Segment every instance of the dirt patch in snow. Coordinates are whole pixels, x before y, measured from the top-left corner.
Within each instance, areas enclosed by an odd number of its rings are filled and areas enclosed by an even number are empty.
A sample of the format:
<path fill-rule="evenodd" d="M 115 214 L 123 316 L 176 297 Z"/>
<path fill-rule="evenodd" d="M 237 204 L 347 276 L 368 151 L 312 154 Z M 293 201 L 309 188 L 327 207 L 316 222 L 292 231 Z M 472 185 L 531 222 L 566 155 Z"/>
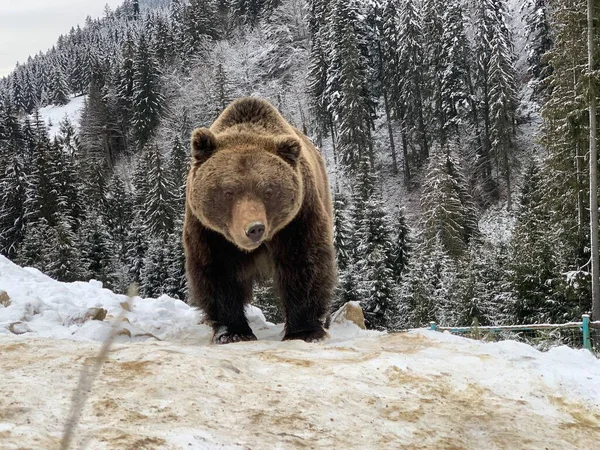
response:
<path fill-rule="evenodd" d="M 600 410 L 561 397 L 533 375 L 521 381 L 529 356 L 515 361 L 499 359 L 468 345 L 433 339 L 423 334 L 400 334 L 317 344 L 294 342 L 261 341 L 220 346 L 198 346 L 162 341 L 116 345 L 94 386 L 76 437 L 78 446 L 87 440 L 89 449 L 316 449 L 321 448 L 486 449 L 570 449 L 593 448 L 600 434 Z M 87 342 L 11 337 L 0 343 L 0 374 L 0 437 L 3 449 L 32 448 L 56 449 L 81 365 L 90 362 L 99 345 Z M 498 378 L 493 380 L 476 376 L 492 359 Z"/>

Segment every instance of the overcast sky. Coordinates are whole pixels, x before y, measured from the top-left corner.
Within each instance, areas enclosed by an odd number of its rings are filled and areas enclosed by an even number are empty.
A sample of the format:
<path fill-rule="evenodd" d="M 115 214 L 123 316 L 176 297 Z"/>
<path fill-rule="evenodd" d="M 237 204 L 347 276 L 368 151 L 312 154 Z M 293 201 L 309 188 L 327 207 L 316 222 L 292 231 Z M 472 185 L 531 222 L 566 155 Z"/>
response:
<path fill-rule="evenodd" d="M 34 55 L 41 51 L 46 51 L 54 45 L 61 34 L 67 34 L 73 25 L 84 25 L 85 19 L 88 15 L 93 18 L 102 17 L 105 5 L 109 5 L 112 9 L 122 4 L 124 0 L 0 0 L 0 78 L 13 70 L 17 62 L 24 63 L 30 55 Z"/>

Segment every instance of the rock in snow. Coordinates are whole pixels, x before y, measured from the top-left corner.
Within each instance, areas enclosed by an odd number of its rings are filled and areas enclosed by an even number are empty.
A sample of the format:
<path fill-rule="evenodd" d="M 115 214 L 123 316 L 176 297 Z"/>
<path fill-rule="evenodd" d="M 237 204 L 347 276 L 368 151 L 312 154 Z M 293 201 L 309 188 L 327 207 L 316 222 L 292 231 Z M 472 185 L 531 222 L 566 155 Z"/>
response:
<path fill-rule="evenodd" d="M 518 342 L 485 343 L 431 331 L 387 334 L 365 331 L 349 321 L 333 322 L 328 340 L 313 345 L 298 341 L 280 342 L 282 326 L 267 323 L 259 309 L 249 308 L 247 313 L 259 341 L 218 346 L 210 344 L 210 328 L 199 324 L 201 317 L 184 303 L 164 296 L 157 299 L 135 298 L 126 316 L 128 333 L 120 335 L 90 393 L 75 439 L 76 449 L 86 442 L 89 449 L 421 449 L 571 449 L 596 448 L 600 432 L 600 362 L 587 351 L 559 347 L 543 353 Z M 123 297 L 89 283 L 59 283 L 32 269 L 23 269 L 0 257 L 0 286 L 11 298 L 10 306 L 0 306 L 0 449 L 57 449 L 81 366 L 93 360 L 113 318 L 122 312 Z M 108 312 L 104 321 L 93 320 L 65 325 L 65 318 L 82 316 L 91 308 L 103 308 Z M 26 323 L 28 332 L 17 336 L 7 331 L 11 323 Z"/>

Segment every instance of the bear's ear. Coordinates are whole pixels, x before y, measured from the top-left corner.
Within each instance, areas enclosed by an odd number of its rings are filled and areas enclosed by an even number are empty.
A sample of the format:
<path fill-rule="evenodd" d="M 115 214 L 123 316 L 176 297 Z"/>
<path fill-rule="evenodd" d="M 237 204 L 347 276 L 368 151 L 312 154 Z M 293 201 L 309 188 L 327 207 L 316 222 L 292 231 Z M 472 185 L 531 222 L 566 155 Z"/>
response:
<path fill-rule="evenodd" d="M 276 140 L 276 154 L 292 165 L 296 164 L 300 155 L 301 147 L 299 140 L 291 136 L 287 136 Z"/>
<path fill-rule="evenodd" d="M 191 155 L 195 163 L 202 163 L 208 159 L 216 150 L 217 144 L 215 135 L 207 128 L 197 128 L 192 132 L 191 143 Z"/>

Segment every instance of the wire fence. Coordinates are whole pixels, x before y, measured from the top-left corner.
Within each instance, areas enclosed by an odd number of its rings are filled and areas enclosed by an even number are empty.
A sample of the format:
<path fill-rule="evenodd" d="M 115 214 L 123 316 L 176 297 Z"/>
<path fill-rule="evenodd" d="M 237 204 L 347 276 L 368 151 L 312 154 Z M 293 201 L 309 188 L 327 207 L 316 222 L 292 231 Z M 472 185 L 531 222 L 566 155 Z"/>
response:
<path fill-rule="evenodd" d="M 513 340 L 524 342 L 543 352 L 555 346 L 564 345 L 574 348 L 584 348 L 600 356 L 600 321 L 591 322 L 589 315 L 582 315 L 582 322 L 571 322 L 563 324 L 541 324 L 498 326 L 478 326 L 476 323 L 469 327 L 440 327 L 434 321 L 430 323 L 429 329 L 444 332 L 448 332 L 477 340 L 490 341 Z"/>

